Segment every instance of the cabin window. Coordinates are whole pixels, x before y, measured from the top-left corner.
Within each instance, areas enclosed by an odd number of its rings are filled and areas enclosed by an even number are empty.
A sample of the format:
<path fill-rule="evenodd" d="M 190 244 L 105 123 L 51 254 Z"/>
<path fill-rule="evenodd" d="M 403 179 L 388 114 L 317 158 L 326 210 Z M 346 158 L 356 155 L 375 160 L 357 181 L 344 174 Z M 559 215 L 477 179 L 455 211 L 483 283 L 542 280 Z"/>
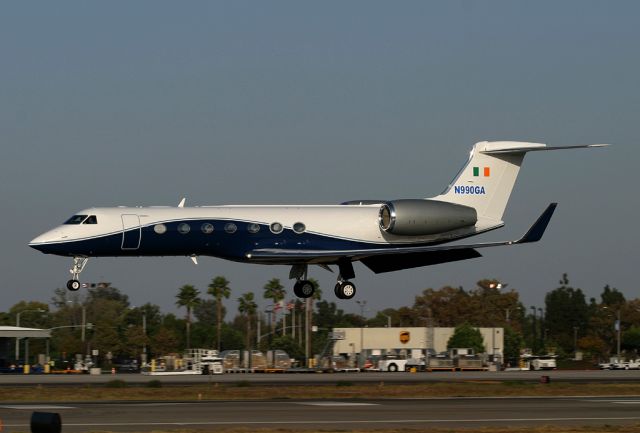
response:
<path fill-rule="evenodd" d="M 209 234 L 213 233 L 214 229 L 214 226 L 210 223 L 203 223 L 201 227 L 201 231 L 205 234 Z"/>
<path fill-rule="evenodd" d="M 84 220 L 83 224 L 98 224 L 96 215 L 90 215 L 90 216 L 85 219 L 87 220 Z"/>
<path fill-rule="evenodd" d="M 185 223 L 180 223 L 177 228 L 178 232 L 182 234 L 185 234 L 189 233 L 191 228 L 190 228 L 189 224 Z"/>
<path fill-rule="evenodd" d="M 295 222 L 293 226 L 293 231 L 298 234 L 301 234 L 305 232 L 306 228 L 305 224 L 301 222 Z"/>
<path fill-rule="evenodd" d="M 65 222 L 64 224 L 81 224 L 87 217 L 87 215 L 74 215 Z"/>
<path fill-rule="evenodd" d="M 281 223 L 277 222 L 273 222 L 270 226 L 270 229 L 272 233 L 277 234 L 282 233 L 283 229 L 283 225 Z"/>
<path fill-rule="evenodd" d="M 254 234 L 259 232 L 260 230 L 260 225 L 255 223 L 250 223 L 249 225 L 248 223 L 247 230 L 248 232 Z"/>
<path fill-rule="evenodd" d="M 237 231 L 237 227 L 236 224 L 230 222 L 226 224 L 225 224 L 224 228 L 225 232 L 230 233 L 234 233 Z"/>
<path fill-rule="evenodd" d="M 166 225 L 162 224 L 156 224 L 154 227 L 154 229 L 155 233 L 159 234 L 163 234 L 166 233 L 167 229 Z"/>

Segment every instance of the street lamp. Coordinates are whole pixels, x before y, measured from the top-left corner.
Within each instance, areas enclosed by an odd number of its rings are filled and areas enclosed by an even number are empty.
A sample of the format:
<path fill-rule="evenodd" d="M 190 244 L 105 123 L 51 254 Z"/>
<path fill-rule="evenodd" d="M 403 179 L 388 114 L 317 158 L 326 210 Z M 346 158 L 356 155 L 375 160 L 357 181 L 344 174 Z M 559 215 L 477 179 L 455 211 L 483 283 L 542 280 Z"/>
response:
<path fill-rule="evenodd" d="M 16 316 L 16 327 L 20 327 L 20 320 L 22 313 L 31 312 L 35 312 L 44 313 L 47 311 L 46 310 L 39 308 L 37 309 L 29 309 L 23 310 L 17 313 Z M 15 355 L 16 361 L 19 361 L 20 352 L 19 337 L 16 337 L 15 348 Z"/>
<path fill-rule="evenodd" d="M 391 316 L 381 312 L 380 314 L 381 314 L 387 318 L 387 328 L 391 328 L 392 323 L 391 322 L 392 318 Z"/>
<path fill-rule="evenodd" d="M 362 359 L 364 355 L 363 342 L 363 333 L 364 323 L 363 324 L 360 329 L 360 354 L 359 358 L 358 367 L 359 367 L 364 363 Z M 364 321 L 364 313 L 367 302 L 366 300 L 357 300 L 356 303 L 360 306 L 361 314 L 360 314 L 363 320 Z"/>
<path fill-rule="evenodd" d="M 616 331 L 617 335 L 617 356 L 618 362 L 620 362 L 621 344 L 621 309 L 619 306 L 616 312 L 616 320 L 614 324 L 614 330 Z M 604 309 L 610 310 L 610 308 L 606 306 L 601 307 Z"/>
<path fill-rule="evenodd" d="M 545 351 L 546 330 L 546 326 L 544 318 L 544 312 L 543 308 L 538 308 L 539 313 L 540 317 L 539 321 L 540 325 L 540 337 L 541 349 Z"/>

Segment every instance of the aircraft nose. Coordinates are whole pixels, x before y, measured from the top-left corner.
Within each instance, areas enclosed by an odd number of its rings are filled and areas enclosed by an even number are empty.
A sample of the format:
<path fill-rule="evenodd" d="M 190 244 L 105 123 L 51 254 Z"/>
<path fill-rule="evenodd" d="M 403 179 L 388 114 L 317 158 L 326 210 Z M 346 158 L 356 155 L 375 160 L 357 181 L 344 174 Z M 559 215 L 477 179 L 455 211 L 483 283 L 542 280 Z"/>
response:
<path fill-rule="evenodd" d="M 33 239 L 29 242 L 29 246 L 33 248 L 42 252 L 47 252 L 47 246 L 54 242 L 64 240 L 65 237 L 59 229 L 53 229 L 42 234 Z"/>

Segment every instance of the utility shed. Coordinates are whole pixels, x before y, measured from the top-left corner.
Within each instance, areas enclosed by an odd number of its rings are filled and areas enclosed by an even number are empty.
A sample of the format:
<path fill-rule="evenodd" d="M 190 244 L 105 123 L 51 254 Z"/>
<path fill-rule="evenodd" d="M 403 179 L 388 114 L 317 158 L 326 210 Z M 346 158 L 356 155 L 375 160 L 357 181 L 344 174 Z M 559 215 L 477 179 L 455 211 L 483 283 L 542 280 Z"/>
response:
<path fill-rule="evenodd" d="M 21 346 L 19 355 L 22 355 L 21 358 L 28 354 L 28 339 L 35 338 L 41 338 L 50 339 L 51 331 L 47 329 L 42 329 L 8 326 L 0 326 L 0 367 L 7 367 L 15 361 L 16 355 L 15 351 L 16 343 L 16 338 L 18 338 Z"/>

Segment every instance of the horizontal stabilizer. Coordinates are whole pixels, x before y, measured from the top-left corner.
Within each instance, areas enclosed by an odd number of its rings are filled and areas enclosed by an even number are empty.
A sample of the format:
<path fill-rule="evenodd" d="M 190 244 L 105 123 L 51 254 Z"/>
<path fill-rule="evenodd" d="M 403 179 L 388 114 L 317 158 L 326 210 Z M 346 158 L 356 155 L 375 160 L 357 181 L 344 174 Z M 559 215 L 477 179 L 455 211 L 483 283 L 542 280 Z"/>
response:
<path fill-rule="evenodd" d="M 490 148 L 485 150 L 481 151 L 481 153 L 488 154 L 498 154 L 519 153 L 535 151 L 561 150 L 583 148 L 588 148 L 605 147 L 610 145 L 608 144 L 595 144 L 583 145 L 561 146 L 547 146 L 543 144 L 536 144 L 532 143 L 532 144 L 524 146 L 518 147 L 510 147 L 500 148 L 497 146 L 493 149 Z"/>

